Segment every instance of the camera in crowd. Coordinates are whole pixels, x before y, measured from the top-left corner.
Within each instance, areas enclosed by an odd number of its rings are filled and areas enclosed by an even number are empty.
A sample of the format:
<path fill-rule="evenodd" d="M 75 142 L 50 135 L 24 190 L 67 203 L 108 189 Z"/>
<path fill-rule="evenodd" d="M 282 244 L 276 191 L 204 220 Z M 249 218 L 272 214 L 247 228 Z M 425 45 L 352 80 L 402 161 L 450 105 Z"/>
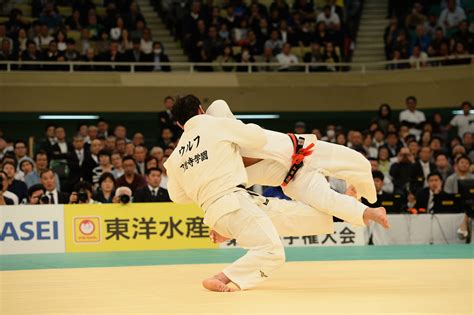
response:
<path fill-rule="evenodd" d="M 80 189 L 77 193 L 77 203 L 87 203 L 89 198 L 88 195 L 87 191 L 84 189 Z"/>
<path fill-rule="evenodd" d="M 129 187 L 122 186 L 118 188 L 117 188 L 116 192 L 115 197 L 117 201 L 115 201 L 116 203 L 125 204 L 123 205 L 130 203 L 132 200 L 132 192 Z"/>
<path fill-rule="evenodd" d="M 48 204 L 50 203 L 50 199 L 46 194 L 42 194 L 44 195 L 41 195 L 40 199 L 38 200 L 40 200 L 40 204 Z"/>

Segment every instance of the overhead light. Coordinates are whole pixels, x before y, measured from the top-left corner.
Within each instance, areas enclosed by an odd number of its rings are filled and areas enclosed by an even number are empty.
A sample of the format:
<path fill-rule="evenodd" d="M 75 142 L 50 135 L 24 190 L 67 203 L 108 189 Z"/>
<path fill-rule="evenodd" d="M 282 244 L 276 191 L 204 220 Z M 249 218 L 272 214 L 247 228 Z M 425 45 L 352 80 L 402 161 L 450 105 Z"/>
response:
<path fill-rule="evenodd" d="M 451 112 L 455 115 L 462 115 L 464 114 L 463 110 L 454 110 Z M 471 109 L 470 112 L 470 114 L 474 114 L 474 110 Z"/>
<path fill-rule="evenodd" d="M 262 119 L 279 119 L 280 117 L 280 115 L 276 114 L 251 114 L 247 115 L 235 115 L 236 118 L 245 120 L 246 119 L 253 119 L 257 120 Z"/>
<path fill-rule="evenodd" d="M 95 120 L 99 119 L 99 116 L 97 115 L 40 115 L 39 118 L 41 120 Z"/>

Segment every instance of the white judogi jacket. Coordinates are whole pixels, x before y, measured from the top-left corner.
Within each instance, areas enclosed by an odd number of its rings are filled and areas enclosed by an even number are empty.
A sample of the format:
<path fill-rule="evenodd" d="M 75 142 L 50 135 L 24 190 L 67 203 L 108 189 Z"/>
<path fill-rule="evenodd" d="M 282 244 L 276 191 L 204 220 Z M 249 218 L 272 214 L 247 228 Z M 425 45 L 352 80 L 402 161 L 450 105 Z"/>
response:
<path fill-rule="evenodd" d="M 298 135 L 296 136 L 305 138 L 304 147 L 314 143 L 313 154 L 304 158 L 305 165 L 309 165 L 314 169 L 325 175 L 345 180 L 349 184 L 354 185 L 357 189 L 358 198 L 365 197 L 369 202 L 373 203 L 377 200 L 375 189 L 371 175 L 370 164 L 360 153 L 341 146 L 317 140 L 316 136 L 312 134 Z M 264 130 L 267 138 L 267 143 L 263 148 L 258 150 L 247 148 L 241 148 L 241 156 L 262 159 L 264 160 L 247 168 L 248 180 L 248 187 L 257 184 L 272 186 L 280 186 L 287 174 L 292 164 L 292 156 L 294 152 L 293 144 L 288 135 L 281 133 L 268 130 Z M 226 102 L 222 100 L 216 100 L 211 104 L 206 113 L 216 117 L 224 117 L 236 119 Z"/>
<path fill-rule="evenodd" d="M 196 203 L 205 211 L 204 222 L 211 227 L 222 216 L 240 208 L 239 201 L 229 193 L 239 190 L 238 185 L 247 185 L 248 177 L 238 148 L 261 149 L 266 143 L 267 139 L 262 128 L 254 124 L 245 124 L 238 120 L 225 118 L 218 118 L 207 115 L 197 115 L 186 122 L 182 136 L 176 148 L 164 165 L 168 175 L 168 191 L 171 199 L 177 203 Z"/>
<path fill-rule="evenodd" d="M 264 130 L 267 139 L 267 143 L 263 148 L 258 150 L 246 148 L 241 148 L 241 156 L 260 159 L 264 160 L 247 168 L 248 178 L 248 187 L 258 184 L 269 186 L 280 186 L 292 165 L 292 156 L 294 152 L 293 144 L 289 136 L 286 134 L 269 130 Z M 206 112 L 209 115 L 216 117 L 223 117 L 236 119 L 226 102 L 222 100 L 215 100 L 209 107 Z M 315 135 L 310 134 L 298 135 L 298 137 L 305 137 L 305 147 L 312 143 L 316 143 L 317 139 Z M 309 156 L 304 159 L 307 164 L 313 157 Z"/>

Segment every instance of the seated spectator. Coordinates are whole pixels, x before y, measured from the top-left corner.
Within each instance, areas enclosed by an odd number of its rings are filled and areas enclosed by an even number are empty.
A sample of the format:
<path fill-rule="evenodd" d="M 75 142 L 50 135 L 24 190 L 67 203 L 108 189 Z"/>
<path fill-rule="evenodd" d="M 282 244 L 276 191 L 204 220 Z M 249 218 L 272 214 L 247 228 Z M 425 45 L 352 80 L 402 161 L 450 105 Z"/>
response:
<path fill-rule="evenodd" d="M 413 6 L 412 10 L 410 14 L 406 16 L 405 21 L 405 27 L 409 29 L 415 29 L 417 26 L 422 25 L 427 21 L 427 17 L 423 14 L 423 7 L 421 3 L 419 2 L 415 2 Z"/>
<path fill-rule="evenodd" d="M 27 49 L 21 54 L 20 59 L 22 61 L 39 61 L 41 57 L 40 51 L 38 50 L 37 49 L 36 43 L 33 41 L 28 41 L 27 45 Z M 34 65 L 22 65 L 21 68 L 23 70 L 38 70 L 40 66 Z"/>
<path fill-rule="evenodd" d="M 49 165 L 48 160 L 48 156 L 45 152 L 40 150 L 35 154 L 34 159 L 35 165 L 35 169 L 31 172 L 26 175 L 25 176 L 24 181 L 29 189 L 32 186 L 40 183 L 40 176 L 41 172 L 47 170 Z M 55 183 L 57 188 L 60 189 L 60 183 L 59 178 L 56 173 L 55 176 Z"/>
<path fill-rule="evenodd" d="M 12 162 L 8 161 L 4 161 L 2 164 L 2 170 L 8 177 L 8 190 L 17 196 L 18 196 L 18 201 L 20 204 L 26 201 L 27 197 L 27 191 L 28 189 L 25 183 L 21 181 L 15 179 L 16 171 L 16 164 Z"/>
<path fill-rule="evenodd" d="M 371 166 L 372 173 L 376 172 L 380 172 L 383 176 L 383 182 L 382 189 L 385 193 L 392 194 L 394 189 L 394 187 L 391 179 L 389 175 L 388 174 L 386 175 L 381 172 L 378 167 L 378 163 L 377 159 L 373 158 L 368 158 L 369 162 L 370 162 Z"/>
<path fill-rule="evenodd" d="M 27 156 L 27 151 L 26 142 L 23 140 L 16 140 L 14 144 L 14 152 L 16 160 L 18 161 L 23 158 Z"/>
<path fill-rule="evenodd" d="M 16 40 L 14 44 L 16 55 L 20 55 L 27 49 L 27 45 L 28 39 L 26 31 L 24 28 L 22 28 L 18 31 L 18 35 Z"/>
<path fill-rule="evenodd" d="M 260 57 L 259 57 L 257 61 L 260 63 L 275 63 L 277 62 L 273 54 L 273 51 L 271 47 L 265 47 L 263 51 L 263 55 Z M 270 66 L 260 66 L 259 69 L 259 71 L 269 72 L 274 71 L 274 68 Z"/>
<path fill-rule="evenodd" d="M 144 187 L 146 183 L 145 179 L 140 175 L 137 174 L 137 169 L 135 161 L 132 157 L 127 157 L 127 156 L 123 158 L 123 164 L 124 174 L 117 181 L 117 186 L 123 186 L 127 187 L 134 193 L 138 189 Z"/>
<path fill-rule="evenodd" d="M 62 192 L 57 189 L 55 179 L 56 181 L 56 175 L 54 171 L 50 169 L 47 169 L 40 172 L 40 183 L 44 186 L 45 190 L 45 195 L 49 197 L 49 204 L 69 204 L 69 194 Z"/>
<path fill-rule="evenodd" d="M 409 60 L 410 66 L 413 68 L 422 67 L 426 67 L 427 65 L 428 54 L 423 51 L 422 51 L 420 46 L 418 45 L 417 45 L 413 47 L 413 52 L 410 57 Z"/>
<path fill-rule="evenodd" d="M 40 28 L 40 34 L 34 38 L 34 41 L 36 45 L 39 49 L 47 49 L 51 41 L 55 40 L 54 39 L 49 33 L 49 29 L 47 25 L 43 24 Z"/>
<path fill-rule="evenodd" d="M 306 53 L 303 58 L 304 63 L 323 63 L 324 61 L 324 57 L 322 53 L 321 52 L 321 47 L 319 43 L 315 42 L 311 44 L 311 51 Z M 325 67 L 323 66 L 311 66 L 309 69 L 310 72 L 314 72 L 325 71 Z"/>
<path fill-rule="evenodd" d="M 112 204 L 113 203 L 120 203 L 124 205 L 132 202 L 132 192 L 130 188 L 128 187 L 123 186 L 117 188 L 115 195 L 113 198 Z"/>
<path fill-rule="evenodd" d="M 110 45 L 110 47 L 109 51 L 102 55 L 102 61 L 115 62 L 120 62 L 128 60 L 119 52 L 119 46 L 118 42 L 114 41 L 112 41 Z M 121 68 L 115 65 L 108 67 L 109 70 L 120 70 Z"/>
<path fill-rule="evenodd" d="M 60 30 L 56 33 L 55 40 L 57 42 L 57 46 L 58 50 L 59 51 L 63 53 L 66 49 L 67 45 L 66 43 L 67 39 L 67 36 L 65 32 L 61 30 Z"/>
<path fill-rule="evenodd" d="M 374 184 L 376 189 L 377 197 L 379 199 L 385 197 L 386 197 L 390 194 L 383 189 L 386 187 L 385 177 L 383 173 L 379 171 L 375 170 L 376 171 L 372 171 L 372 175 L 374 180 Z"/>
<path fill-rule="evenodd" d="M 296 70 L 296 68 L 291 66 L 293 64 L 298 63 L 298 59 L 295 55 L 291 53 L 291 46 L 289 43 L 285 43 L 283 46 L 282 52 L 276 56 L 276 58 L 278 62 L 281 66 L 279 67 L 279 71 L 287 71 Z"/>
<path fill-rule="evenodd" d="M 235 61 L 233 54 L 232 47 L 230 46 L 225 46 L 223 50 L 223 53 L 217 57 L 216 61 L 219 65 L 220 64 L 218 68 L 225 72 L 229 72 L 233 71 L 236 67 L 223 65 L 221 64 L 230 63 L 234 63 Z"/>
<path fill-rule="evenodd" d="M 1 40 L 0 55 L 0 61 L 4 60 L 5 61 L 14 61 L 18 60 L 18 59 L 17 55 L 13 52 L 13 48 L 11 43 L 8 39 L 4 38 Z"/>
<path fill-rule="evenodd" d="M 451 45 L 449 46 L 454 47 L 455 43 L 460 42 L 464 44 L 464 46 L 469 53 L 474 53 L 474 35 L 473 33 L 469 31 L 469 22 L 465 20 L 460 23 L 458 27 L 458 31 L 452 36 L 451 41 Z"/>
<path fill-rule="evenodd" d="M 416 194 L 416 202 L 414 208 L 418 210 L 419 212 L 423 212 L 423 208 L 427 213 L 435 212 L 434 213 L 441 211 L 443 206 L 440 199 L 447 193 L 443 191 L 443 182 L 440 174 L 435 172 L 428 175 L 428 187 L 424 188 Z"/>
<path fill-rule="evenodd" d="M 135 38 L 134 40 L 133 38 L 133 46 L 132 50 L 129 50 L 125 52 L 124 57 L 125 60 L 131 62 L 150 62 L 151 60 L 151 55 L 144 53 L 141 49 L 140 39 L 139 38 Z M 136 66 L 135 69 L 137 71 L 143 71 L 147 68 L 145 67 Z"/>
<path fill-rule="evenodd" d="M 362 146 L 363 150 L 366 152 L 366 156 L 369 158 L 377 158 L 378 154 L 378 152 L 377 148 L 373 145 L 373 141 L 372 136 L 369 132 L 365 132 L 363 135 L 363 139 Z"/>
<path fill-rule="evenodd" d="M 329 5 L 325 5 L 327 6 L 324 6 L 323 11 L 318 16 L 316 21 L 317 23 L 322 22 L 324 22 L 329 29 L 335 30 L 339 30 L 340 28 L 341 22 L 339 17 L 336 13 L 331 11 L 331 7 Z"/>
<path fill-rule="evenodd" d="M 92 198 L 93 194 L 93 188 L 91 183 L 83 181 L 80 181 L 74 186 L 73 191 L 69 197 L 69 204 L 94 204 L 99 203 L 96 201 Z"/>
<path fill-rule="evenodd" d="M 98 155 L 99 159 L 99 165 L 93 169 L 92 174 L 93 172 L 92 183 L 95 187 L 98 187 L 100 178 L 103 173 L 110 173 L 114 170 L 113 166 L 111 162 L 111 154 L 106 150 L 102 149 L 99 153 Z"/>
<path fill-rule="evenodd" d="M 111 28 L 110 31 L 110 38 L 113 40 L 117 40 L 117 41 L 122 39 L 122 35 L 124 28 L 124 21 L 122 17 L 118 16 L 116 20 L 116 22 L 115 27 Z"/>
<path fill-rule="evenodd" d="M 31 205 L 37 205 L 41 204 L 41 198 L 45 193 L 45 189 L 42 184 L 38 184 L 31 186 L 28 190 L 28 204 Z"/>
<path fill-rule="evenodd" d="M 457 128 L 458 136 L 461 137 L 467 132 L 474 132 L 474 114 L 470 113 L 472 106 L 469 101 L 465 101 L 461 104 L 461 108 L 463 112 L 461 115 L 455 115 L 451 120 L 448 126 L 448 130 L 452 128 Z"/>
<path fill-rule="evenodd" d="M 71 16 L 67 17 L 66 20 L 65 24 L 67 31 L 79 31 L 79 32 L 83 29 L 83 25 L 81 21 L 81 17 L 80 10 L 76 9 L 74 9 Z"/>
<path fill-rule="evenodd" d="M 409 53 L 413 53 L 414 48 L 415 46 L 419 46 L 422 51 L 425 52 L 427 51 L 432 39 L 430 35 L 426 33 L 424 26 L 422 24 L 418 25 L 417 24 L 415 31 L 415 35 L 411 40 L 410 50 Z"/>
<path fill-rule="evenodd" d="M 281 51 L 283 47 L 283 41 L 280 40 L 278 31 L 276 30 L 272 30 L 270 36 L 270 38 L 266 41 L 264 45 L 264 49 L 269 48 L 271 48 L 274 56 L 278 55 Z"/>
<path fill-rule="evenodd" d="M 399 121 L 404 124 L 410 127 L 410 133 L 418 137 L 421 135 L 421 129 L 422 125 L 426 120 L 425 114 L 422 112 L 416 109 L 417 104 L 417 100 L 415 96 L 410 96 L 406 98 L 406 107 L 408 108 L 399 113 Z"/>
<path fill-rule="evenodd" d="M 160 187 L 161 179 L 161 170 L 157 168 L 152 168 L 148 170 L 146 175 L 147 181 L 147 185 L 135 191 L 133 199 L 134 202 L 171 202 L 167 190 Z"/>
<path fill-rule="evenodd" d="M 444 63 L 447 65 L 458 65 L 471 64 L 471 59 L 469 55 L 469 53 L 462 42 L 457 42 L 454 47 L 453 53 L 449 55 L 448 60 Z"/>
<path fill-rule="evenodd" d="M 460 22 L 466 19 L 465 13 L 463 9 L 457 5 L 455 0 L 447 0 L 447 7 L 442 11 L 438 20 L 438 26 L 442 27 L 447 32 L 454 30 L 458 26 Z"/>
<path fill-rule="evenodd" d="M 415 163 L 414 157 L 410 152 L 408 148 L 402 148 L 398 154 L 397 161 L 391 167 L 389 173 L 393 180 L 394 188 L 394 193 L 398 194 L 402 194 L 407 191 L 408 186 L 412 177 L 413 164 Z"/>
<path fill-rule="evenodd" d="M 103 149 L 103 145 L 101 141 L 98 139 L 93 139 L 90 146 L 90 151 L 84 158 L 84 160 L 81 167 L 82 167 L 82 172 L 83 180 L 88 182 L 92 182 L 93 178 L 93 170 L 97 167 L 99 166 L 99 152 Z"/>
<path fill-rule="evenodd" d="M 18 170 L 15 176 L 15 179 L 24 182 L 25 180 L 25 176 L 26 176 L 34 170 L 34 165 L 35 165 L 33 160 L 27 156 L 18 161 L 18 166 L 19 164 Z"/>
<path fill-rule="evenodd" d="M 458 184 L 458 180 L 470 179 L 474 179 L 474 174 L 472 174 L 470 170 L 471 164 L 471 160 L 467 155 L 463 154 L 458 157 L 455 161 L 455 173 L 449 176 L 446 180 L 444 187 L 445 193 L 455 194 L 459 193 Z"/>
<path fill-rule="evenodd" d="M 326 42 L 323 57 L 325 63 L 330 64 L 339 63 L 340 61 L 339 55 L 335 51 L 333 43 L 330 42 Z M 326 68 L 330 71 L 334 72 L 339 70 L 339 68 L 335 66 L 329 66 L 329 64 Z"/>
<path fill-rule="evenodd" d="M 93 199 L 98 202 L 103 204 L 108 203 L 112 203 L 115 195 L 116 182 L 113 174 L 108 172 L 105 172 L 100 176 L 99 181 L 99 187 L 95 193 L 94 194 Z"/>
<path fill-rule="evenodd" d="M 45 50 L 41 58 L 44 61 L 50 62 L 59 61 L 64 61 L 64 57 L 63 53 L 58 50 L 57 43 L 55 40 L 50 41 L 50 42 L 47 50 Z M 60 70 L 62 66 L 52 65 L 45 65 L 42 69 L 49 70 Z"/>
<path fill-rule="evenodd" d="M 106 31 L 102 31 L 99 36 L 99 40 L 95 41 L 95 50 L 99 53 L 97 54 L 102 55 L 106 53 L 110 50 L 110 42 L 108 34 Z"/>
<path fill-rule="evenodd" d="M 408 59 L 409 57 L 409 51 L 410 45 L 409 36 L 405 30 L 400 30 L 393 46 L 393 49 L 399 51 L 401 56 L 401 59 Z"/>
<path fill-rule="evenodd" d="M 411 181 L 411 191 L 417 191 L 422 188 L 427 187 L 428 183 L 427 182 L 427 176 L 431 173 L 436 172 L 436 165 L 431 162 L 432 156 L 432 151 L 429 146 L 425 146 L 421 148 L 419 155 L 419 159 L 413 164 L 412 176 Z"/>
<path fill-rule="evenodd" d="M 113 168 L 112 174 L 113 174 L 115 179 L 116 179 L 122 176 L 124 173 L 122 162 L 122 157 L 120 153 L 118 152 L 114 152 L 111 156 L 111 160 L 114 170 Z"/>
<path fill-rule="evenodd" d="M 171 71 L 171 67 L 168 65 L 163 65 L 160 63 L 165 63 L 170 62 L 169 57 L 164 52 L 164 48 L 161 42 L 154 42 L 153 45 L 153 51 L 151 56 L 150 61 L 154 63 L 153 67 L 153 71 L 158 72 L 160 71 L 167 72 Z"/>
<path fill-rule="evenodd" d="M 1 171 L 0 172 L 0 178 L 1 182 L 0 187 L 0 206 L 5 205 L 18 205 L 19 203 L 18 196 L 17 196 L 13 193 L 9 191 L 7 191 L 9 185 L 8 182 L 8 176 L 5 172 Z"/>
<path fill-rule="evenodd" d="M 50 2 L 46 2 L 42 13 L 40 14 L 39 21 L 46 26 L 51 29 L 56 29 L 61 26 L 62 26 L 62 18 L 54 9 L 54 4 Z"/>
<path fill-rule="evenodd" d="M 443 182 L 446 182 L 446 180 L 449 176 L 453 174 L 453 169 L 450 163 L 449 162 L 448 157 L 445 153 L 441 152 L 440 152 L 435 155 L 435 159 L 436 171 L 441 175 Z"/>
<path fill-rule="evenodd" d="M 7 36 L 7 32 L 6 25 L 1 23 L 0 24 L 0 42 L 4 41 L 2 40 L 6 40 L 10 43 L 10 47 L 13 48 L 13 40 L 9 37 Z"/>
<path fill-rule="evenodd" d="M 97 17 L 95 13 L 91 14 L 89 14 L 88 19 L 87 28 L 89 32 L 90 38 L 90 39 L 94 40 L 98 40 L 100 37 L 100 35 L 105 29 L 98 21 Z"/>
<path fill-rule="evenodd" d="M 146 172 L 146 171 L 152 168 L 158 168 L 159 166 L 159 160 L 152 156 L 147 156 L 146 160 L 145 161 L 145 174 Z"/>
<path fill-rule="evenodd" d="M 143 53 L 147 54 L 151 54 L 153 50 L 153 42 L 150 28 L 145 27 L 143 31 L 142 37 L 140 41 L 140 49 Z"/>
<path fill-rule="evenodd" d="M 66 44 L 66 49 L 64 52 L 64 57 L 65 61 L 79 61 L 81 57 L 80 54 L 76 49 L 75 40 L 73 39 L 67 39 Z"/>
<path fill-rule="evenodd" d="M 88 29 L 84 28 L 81 32 L 81 36 L 79 41 L 78 44 L 78 48 L 79 52 L 83 55 L 85 55 L 88 49 L 92 48 L 93 49 L 94 48 L 91 42 L 90 38 L 90 34 Z"/>

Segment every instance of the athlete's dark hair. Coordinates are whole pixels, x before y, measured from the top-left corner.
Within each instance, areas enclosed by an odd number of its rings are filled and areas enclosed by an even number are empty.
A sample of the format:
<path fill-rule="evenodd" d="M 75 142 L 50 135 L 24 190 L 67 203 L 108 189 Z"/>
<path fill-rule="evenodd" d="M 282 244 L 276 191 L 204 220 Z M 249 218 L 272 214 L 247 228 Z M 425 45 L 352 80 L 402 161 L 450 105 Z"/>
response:
<path fill-rule="evenodd" d="M 187 121 L 194 116 L 198 115 L 199 107 L 201 104 L 200 100 L 195 96 L 190 94 L 183 97 L 178 97 L 175 102 L 171 110 L 171 112 L 175 119 L 183 126 L 184 126 Z"/>

